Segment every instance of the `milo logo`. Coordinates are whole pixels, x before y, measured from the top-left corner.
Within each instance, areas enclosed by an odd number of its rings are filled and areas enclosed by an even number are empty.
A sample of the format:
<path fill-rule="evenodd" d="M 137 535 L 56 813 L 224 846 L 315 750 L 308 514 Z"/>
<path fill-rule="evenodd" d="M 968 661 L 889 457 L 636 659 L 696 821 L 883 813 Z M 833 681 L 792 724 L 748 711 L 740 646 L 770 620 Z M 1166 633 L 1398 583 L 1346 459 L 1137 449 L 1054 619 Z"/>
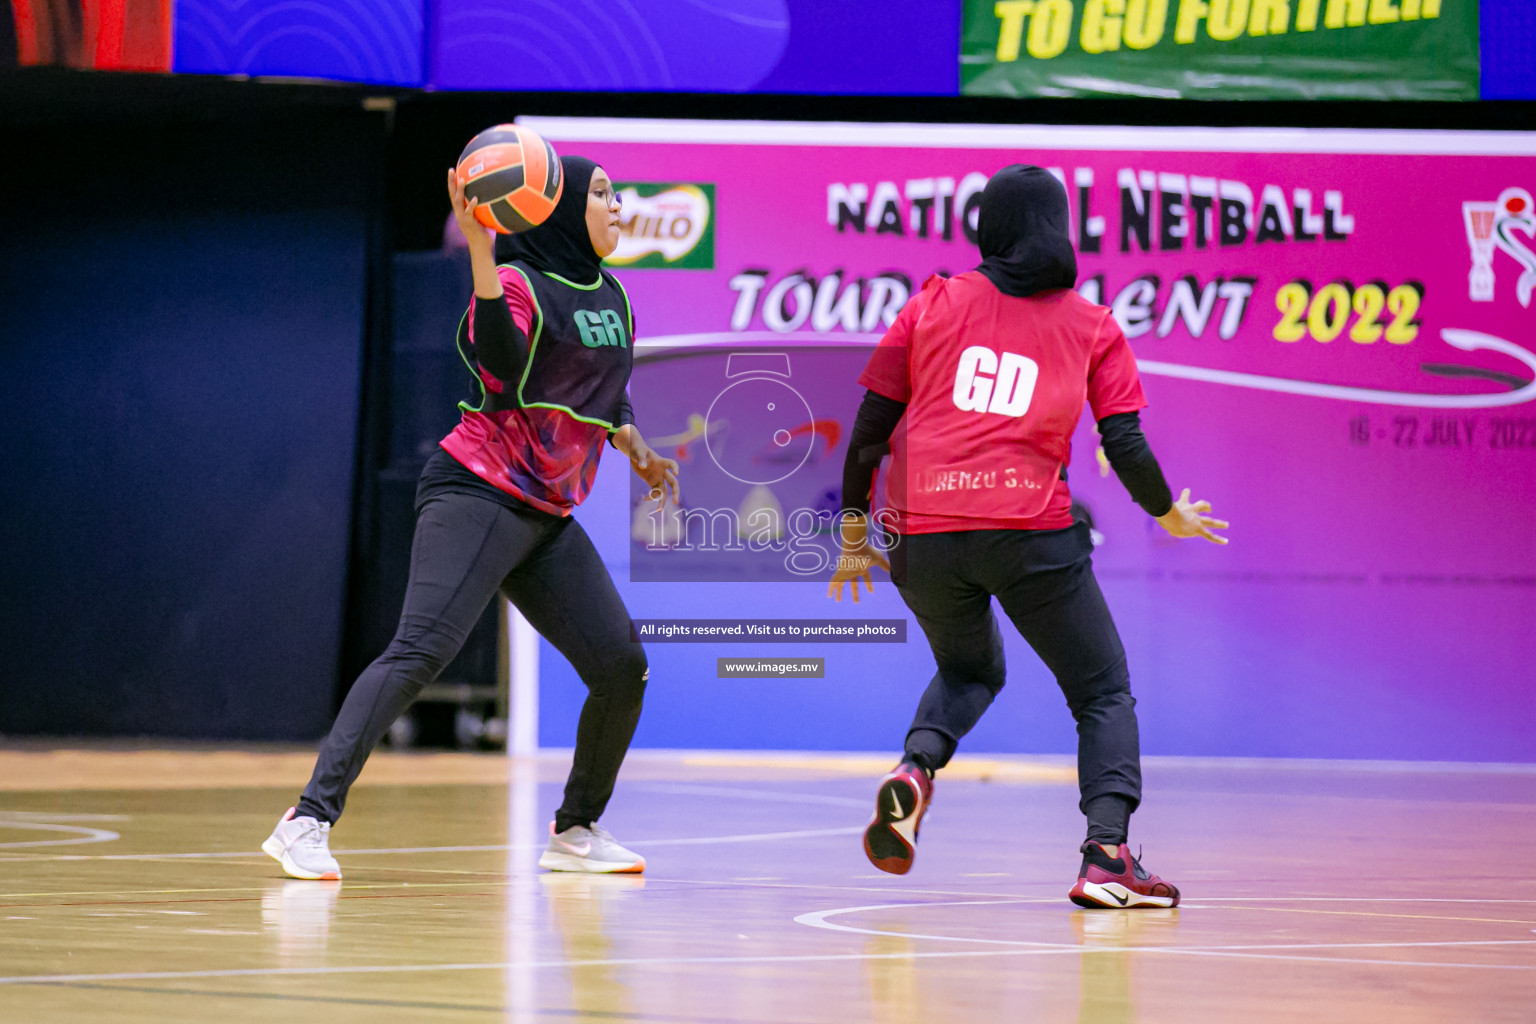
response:
<path fill-rule="evenodd" d="M 622 201 L 620 235 L 616 251 L 606 259 L 609 264 L 638 268 L 714 269 L 714 233 L 713 216 L 715 189 L 713 184 L 627 183 L 615 186 Z"/>

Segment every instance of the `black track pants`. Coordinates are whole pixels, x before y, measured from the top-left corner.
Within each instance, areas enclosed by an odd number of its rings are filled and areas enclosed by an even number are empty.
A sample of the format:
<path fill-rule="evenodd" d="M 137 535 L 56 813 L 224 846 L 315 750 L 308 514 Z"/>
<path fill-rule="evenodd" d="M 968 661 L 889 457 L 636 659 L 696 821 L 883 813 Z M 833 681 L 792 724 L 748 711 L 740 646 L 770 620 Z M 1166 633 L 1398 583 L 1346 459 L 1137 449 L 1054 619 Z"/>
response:
<path fill-rule="evenodd" d="M 939 668 L 921 699 L 906 748 L 921 755 L 936 769 L 949 761 L 959 740 L 971 730 L 1005 684 L 1004 649 L 990 600 L 995 595 L 1004 612 L 1056 678 L 1078 727 L 1078 772 L 1083 810 L 1094 798 L 1112 794 L 1123 798 L 1133 811 L 1140 800 L 1139 734 L 1124 650 L 1091 568 L 1091 544 L 1087 526 L 1081 524 L 1053 531 L 995 530 L 903 535 L 891 551 L 893 581 L 923 629 Z"/>
<path fill-rule="evenodd" d="M 419 502 L 409 581 L 397 633 L 388 648 L 355 681 L 323 746 L 298 811 L 332 823 L 341 815 L 348 791 L 374 747 L 394 721 L 457 654 L 480 615 L 499 589 L 575 668 L 589 691 L 578 722 L 574 762 L 558 817 L 562 827 L 596 821 L 604 811 L 639 718 L 648 672 L 643 647 L 633 639 L 630 617 L 604 564 L 578 521 L 530 509 L 516 510 L 471 493 L 435 493 Z"/>

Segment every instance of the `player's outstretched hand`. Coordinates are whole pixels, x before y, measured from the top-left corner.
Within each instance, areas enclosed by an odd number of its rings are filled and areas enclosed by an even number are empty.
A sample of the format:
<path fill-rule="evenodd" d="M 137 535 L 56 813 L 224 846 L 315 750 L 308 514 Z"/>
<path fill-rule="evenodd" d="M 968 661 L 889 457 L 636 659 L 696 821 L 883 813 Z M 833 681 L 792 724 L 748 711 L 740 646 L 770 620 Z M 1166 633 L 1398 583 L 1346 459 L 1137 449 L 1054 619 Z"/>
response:
<path fill-rule="evenodd" d="M 675 507 L 680 503 L 680 490 L 678 478 L 679 465 L 675 460 L 662 457 L 650 448 L 633 424 L 626 424 L 615 433 L 615 444 L 629 457 L 633 471 L 650 487 L 649 497 L 657 500 L 657 509 L 664 507 L 669 499 Z"/>
<path fill-rule="evenodd" d="M 844 584 L 849 584 L 854 603 L 859 603 L 860 596 L 859 586 L 861 579 L 868 593 L 874 590 L 869 568 L 874 564 L 889 573 L 891 564 L 884 553 L 868 544 L 867 535 L 867 523 L 864 517 L 850 514 L 843 519 L 840 531 L 841 543 L 827 595 L 840 603 Z"/>
<path fill-rule="evenodd" d="M 669 500 L 675 508 L 680 505 L 680 488 L 678 478 L 679 464 L 674 460 L 658 456 L 652 451 L 642 454 L 642 459 L 632 462 L 633 469 L 650 487 L 649 495 L 657 500 L 657 509 L 665 507 Z"/>
<path fill-rule="evenodd" d="M 1155 520 L 1172 536 L 1178 538 L 1202 537 L 1213 543 L 1225 545 L 1229 539 L 1213 531 L 1228 529 L 1229 522 L 1213 518 L 1202 514 L 1212 510 L 1209 501 L 1190 502 L 1191 489 L 1185 488 L 1168 513 Z"/>
<path fill-rule="evenodd" d="M 873 586 L 870 570 L 872 564 L 888 572 L 890 568 L 889 562 L 884 554 L 866 545 L 859 549 L 840 551 L 829 586 L 828 595 L 840 603 L 844 584 L 849 584 L 854 603 L 860 603 L 859 585 L 861 580 L 867 591 L 873 593 Z"/>

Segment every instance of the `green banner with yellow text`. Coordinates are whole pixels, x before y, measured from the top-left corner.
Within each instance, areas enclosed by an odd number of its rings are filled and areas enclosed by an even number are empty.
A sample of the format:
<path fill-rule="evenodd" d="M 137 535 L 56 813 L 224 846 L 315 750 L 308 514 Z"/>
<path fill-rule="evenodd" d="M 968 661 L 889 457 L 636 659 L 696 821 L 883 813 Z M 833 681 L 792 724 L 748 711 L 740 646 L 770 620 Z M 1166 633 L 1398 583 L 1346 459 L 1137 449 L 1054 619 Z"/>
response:
<path fill-rule="evenodd" d="M 963 94 L 1003 96 L 1108 96 L 1208 99 L 1350 99 L 1477 100 L 1480 80 L 1478 0 L 965 0 L 961 44 L 961 86 Z"/>

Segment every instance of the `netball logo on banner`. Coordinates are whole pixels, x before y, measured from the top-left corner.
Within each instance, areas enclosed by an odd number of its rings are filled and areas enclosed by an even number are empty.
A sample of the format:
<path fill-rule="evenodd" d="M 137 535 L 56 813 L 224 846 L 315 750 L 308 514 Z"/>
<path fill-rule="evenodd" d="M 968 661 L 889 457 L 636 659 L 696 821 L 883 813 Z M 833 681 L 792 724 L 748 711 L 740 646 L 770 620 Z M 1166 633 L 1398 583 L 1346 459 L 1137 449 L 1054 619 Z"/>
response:
<path fill-rule="evenodd" d="M 1494 202 L 1463 202 L 1463 211 L 1472 261 L 1469 282 L 1470 297 L 1473 301 L 1490 302 L 1495 298 L 1495 252 L 1501 249 L 1521 266 L 1522 272 L 1516 283 L 1516 294 L 1522 306 L 1529 308 L 1536 285 L 1536 255 L 1528 245 L 1536 231 L 1536 225 L 1531 194 L 1523 188 L 1513 187 L 1504 190 Z M 1511 233 L 1516 230 L 1524 231 L 1526 241 L 1520 240 Z"/>

